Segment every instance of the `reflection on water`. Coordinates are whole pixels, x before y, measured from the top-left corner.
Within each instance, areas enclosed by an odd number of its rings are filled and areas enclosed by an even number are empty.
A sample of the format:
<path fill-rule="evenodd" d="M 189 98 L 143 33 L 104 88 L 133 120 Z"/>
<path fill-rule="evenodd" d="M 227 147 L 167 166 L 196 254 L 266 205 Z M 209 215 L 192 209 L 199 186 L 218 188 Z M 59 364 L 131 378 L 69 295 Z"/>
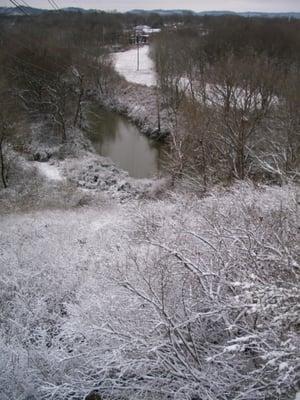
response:
<path fill-rule="evenodd" d="M 97 152 L 103 156 L 111 158 L 115 164 L 128 172 L 130 176 L 137 178 L 148 178 L 154 176 L 159 172 L 162 149 L 163 144 L 151 140 L 140 133 L 139 129 L 126 118 L 116 113 L 97 107 L 93 107 L 89 112 L 89 136 Z"/>

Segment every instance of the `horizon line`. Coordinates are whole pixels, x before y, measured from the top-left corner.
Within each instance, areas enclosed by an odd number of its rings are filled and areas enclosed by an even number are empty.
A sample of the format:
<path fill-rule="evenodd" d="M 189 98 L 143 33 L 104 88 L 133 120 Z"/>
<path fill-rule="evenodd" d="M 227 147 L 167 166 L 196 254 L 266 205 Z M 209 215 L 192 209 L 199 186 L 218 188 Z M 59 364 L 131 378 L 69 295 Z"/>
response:
<path fill-rule="evenodd" d="M 38 7 L 28 6 L 22 5 L 22 8 L 28 9 L 26 8 L 34 9 L 52 11 L 57 11 L 66 9 L 70 8 L 71 9 L 80 9 L 90 11 L 98 11 L 115 12 L 124 13 L 134 11 L 182 11 L 197 13 L 213 12 L 234 13 L 238 14 L 241 13 L 249 13 L 268 14 L 272 13 L 273 14 L 281 14 L 300 13 L 300 9 L 299 11 L 289 10 L 291 11 L 266 11 L 250 10 L 238 11 L 222 9 L 213 9 L 201 10 L 197 11 L 192 9 L 178 8 L 132 8 L 127 10 L 113 9 L 90 8 L 71 6 L 62 7 L 56 10 L 52 8 L 44 7 Z M 14 8 L 18 9 L 20 7 L 14 6 L 9 6 L 0 6 L 0 8 L 8 8 L 12 9 Z"/>

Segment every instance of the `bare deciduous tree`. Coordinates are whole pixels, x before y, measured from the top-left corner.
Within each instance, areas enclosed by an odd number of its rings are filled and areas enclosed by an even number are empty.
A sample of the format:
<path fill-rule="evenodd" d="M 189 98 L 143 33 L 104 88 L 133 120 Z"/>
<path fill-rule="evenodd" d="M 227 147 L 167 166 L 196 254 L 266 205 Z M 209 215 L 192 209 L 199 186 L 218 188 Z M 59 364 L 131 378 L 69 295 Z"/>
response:
<path fill-rule="evenodd" d="M 262 140 L 259 136 L 263 134 L 264 124 L 272 108 L 276 102 L 276 86 L 278 78 L 270 66 L 268 61 L 254 55 L 243 59 L 237 59 L 232 56 L 216 65 L 210 71 L 208 83 L 207 96 L 208 101 L 214 108 L 216 115 L 216 132 L 219 132 L 219 136 L 221 147 L 225 157 L 228 157 L 231 161 L 233 173 L 238 179 L 244 179 L 250 172 L 246 170 L 249 159 L 249 150 L 256 142 Z"/>
<path fill-rule="evenodd" d="M 8 140 L 13 132 L 14 121 L 15 115 L 15 111 L 9 94 L 3 91 L 0 95 L 1 99 L 0 104 L 0 173 L 2 185 L 6 189 L 8 185 L 8 179 L 7 175 L 8 171 L 8 167 L 6 158 L 5 153 L 5 149 L 8 144 Z"/>

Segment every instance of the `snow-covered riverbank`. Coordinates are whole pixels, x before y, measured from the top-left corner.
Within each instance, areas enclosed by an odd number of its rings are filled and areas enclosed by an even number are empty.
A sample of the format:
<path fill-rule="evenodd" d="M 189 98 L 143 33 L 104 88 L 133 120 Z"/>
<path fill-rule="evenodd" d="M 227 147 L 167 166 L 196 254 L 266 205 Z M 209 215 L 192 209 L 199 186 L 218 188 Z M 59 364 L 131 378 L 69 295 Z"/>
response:
<path fill-rule="evenodd" d="M 115 64 L 115 68 L 118 73 L 122 76 L 129 82 L 147 86 L 156 86 L 156 78 L 155 67 L 154 63 L 150 57 L 149 53 L 150 49 L 148 45 L 145 45 L 138 48 L 133 48 L 129 50 L 122 52 L 114 53 L 113 57 Z"/>
<path fill-rule="evenodd" d="M 69 208 L 76 207 L 86 204 L 94 204 L 114 200 L 121 203 L 145 197 L 151 197 L 167 184 L 165 179 L 137 179 L 129 176 L 128 172 L 121 169 L 111 159 L 103 157 L 95 152 L 92 144 L 82 130 L 74 129 L 67 132 L 68 141 L 62 144 L 59 137 L 53 137 L 41 123 L 26 127 L 27 143 L 24 149 L 24 154 L 10 152 L 10 178 L 8 188 L 0 191 L 0 213 L 8 213 L 16 211 L 37 210 L 45 208 Z"/>
<path fill-rule="evenodd" d="M 155 88 L 135 84 L 126 82 L 122 82 L 118 84 L 116 92 L 112 95 L 107 97 L 101 97 L 100 100 L 105 107 L 122 114 L 127 117 L 139 127 L 142 133 L 150 137 L 154 138 L 166 136 L 170 131 L 170 120 L 166 109 L 161 103 L 158 117 L 158 103 L 157 93 Z M 160 119 L 160 130 L 158 129 L 159 125 L 159 117 Z"/>
<path fill-rule="evenodd" d="M 154 64 L 149 54 L 149 46 L 142 46 L 140 49 L 140 70 L 137 72 L 137 49 L 135 48 L 121 52 L 115 53 L 112 56 L 116 72 L 124 79 L 119 82 L 115 83 L 115 88 L 111 93 L 98 95 L 99 101 L 108 109 L 113 110 L 126 116 L 139 127 L 142 133 L 153 138 L 167 136 L 170 131 L 170 122 L 168 113 L 162 102 L 156 87 L 156 77 Z"/>

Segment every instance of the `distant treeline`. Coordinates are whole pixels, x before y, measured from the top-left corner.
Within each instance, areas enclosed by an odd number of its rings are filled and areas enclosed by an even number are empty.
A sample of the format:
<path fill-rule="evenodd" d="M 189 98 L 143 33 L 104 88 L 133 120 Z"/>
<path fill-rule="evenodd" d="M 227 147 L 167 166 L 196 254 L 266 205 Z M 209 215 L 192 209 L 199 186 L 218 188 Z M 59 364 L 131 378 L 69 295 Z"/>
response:
<path fill-rule="evenodd" d="M 276 19 L 268 19 L 254 18 L 250 19 L 233 16 L 227 16 L 223 17 L 212 17 L 205 19 L 205 28 L 207 28 L 209 34 L 206 39 L 205 44 L 205 51 L 213 57 L 218 57 L 223 55 L 230 51 L 236 54 L 244 54 L 250 51 L 251 49 L 259 54 L 265 54 L 272 58 L 277 58 L 288 62 L 293 61 L 300 62 L 300 20 Z"/>
<path fill-rule="evenodd" d="M 300 50 L 300 20 L 284 18 L 246 18 L 234 15 L 214 16 L 201 16 L 190 13 L 182 14 L 171 14 L 163 15 L 156 13 L 119 13 L 93 12 L 87 13 L 63 12 L 44 13 L 32 16 L 26 16 L 0 15 L 0 39 L 4 40 L 5 36 L 20 36 L 28 42 L 35 39 L 46 40 L 50 35 L 53 42 L 57 42 L 60 46 L 69 47 L 97 46 L 105 44 L 129 44 L 128 33 L 135 25 L 148 25 L 154 28 L 162 28 L 178 32 L 180 36 L 190 36 L 192 41 L 204 32 L 209 32 L 206 43 L 206 52 L 219 57 L 230 49 L 236 52 L 245 52 L 251 47 L 260 52 L 265 52 L 272 56 L 277 56 L 283 58 L 299 58 Z"/>

